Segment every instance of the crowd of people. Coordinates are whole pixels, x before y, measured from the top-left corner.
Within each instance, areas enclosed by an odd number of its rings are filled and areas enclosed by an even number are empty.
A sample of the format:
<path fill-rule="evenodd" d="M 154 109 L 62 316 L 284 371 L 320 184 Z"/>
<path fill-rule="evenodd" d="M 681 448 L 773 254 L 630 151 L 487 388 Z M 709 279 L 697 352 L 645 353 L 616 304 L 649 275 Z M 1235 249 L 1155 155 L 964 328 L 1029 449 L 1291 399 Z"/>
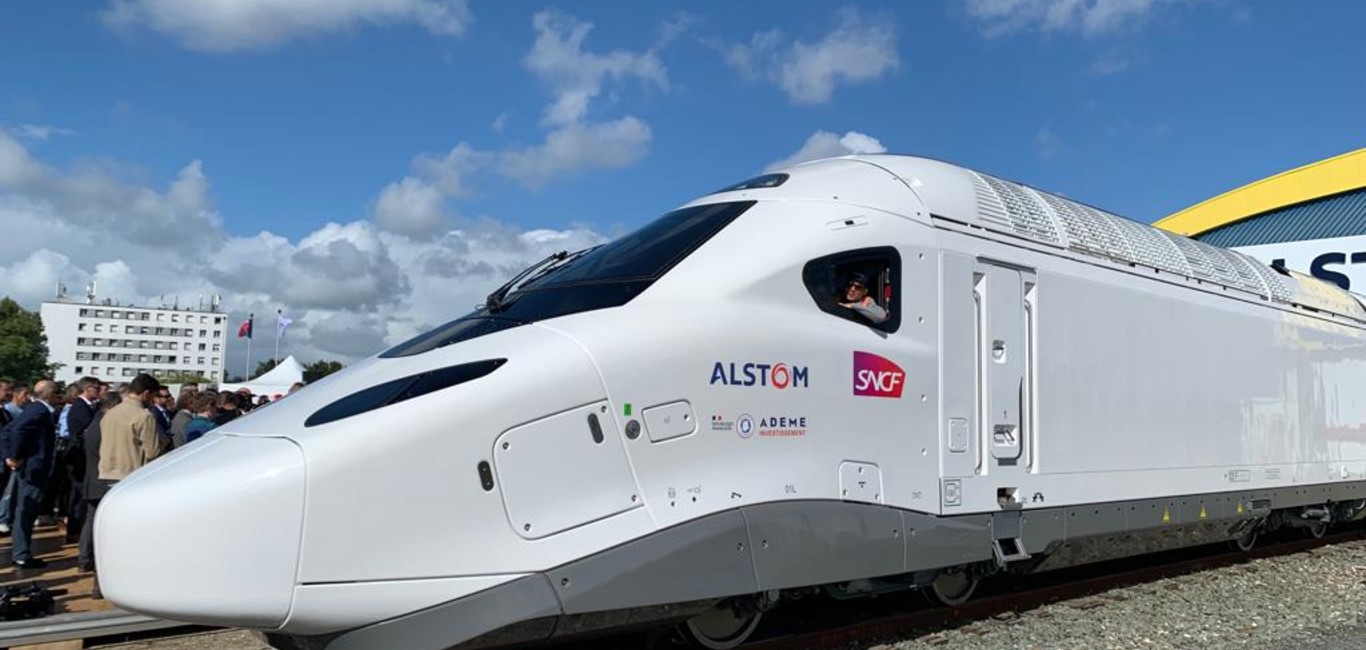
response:
<path fill-rule="evenodd" d="M 78 545 L 78 568 L 93 573 L 96 561 L 93 543 L 94 515 L 100 501 L 113 485 L 144 465 L 181 446 L 191 444 L 211 430 L 272 401 L 265 395 L 255 399 L 245 387 L 236 392 L 221 392 L 192 383 L 182 385 L 178 396 L 152 376 L 142 373 L 126 384 L 112 385 L 93 377 L 83 377 L 63 390 L 55 381 L 43 379 L 30 386 L 0 378 L 0 454 L 5 466 L 0 471 L 0 536 L 12 535 L 11 564 L 21 569 L 44 569 L 48 564 L 33 553 L 33 533 L 36 526 L 64 527 L 65 543 Z M 289 389 L 291 394 L 303 386 L 300 382 Z"/>

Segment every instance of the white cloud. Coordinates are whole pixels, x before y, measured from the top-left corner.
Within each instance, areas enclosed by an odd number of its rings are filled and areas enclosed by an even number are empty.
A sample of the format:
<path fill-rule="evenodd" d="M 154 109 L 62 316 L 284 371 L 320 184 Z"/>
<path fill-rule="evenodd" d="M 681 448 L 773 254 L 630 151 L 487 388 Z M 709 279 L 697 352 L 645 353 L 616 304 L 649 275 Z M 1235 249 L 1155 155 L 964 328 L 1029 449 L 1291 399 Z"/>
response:
<path fill-rule="evenodd" d="M 583 51 L 583 42 L 593 28 L 592 24 L 559 11 L 544 10 L 533 16 L 533 26 L 537 34 L 533 47 L 523 61 L 528 70 L 551 87 L 556 100 L 546 107 L 544 117 L 546 123 L 554 126 L 578 123 L 587 117 L 589 103 L 600 94 L 605 80 L 619 81 L 630 77 L 667 91 L 670 84 L 664 67 L 654 51 L 634 52 L 616 50 L 602 54 Z"/>
<path fill-rule="evenodd" d="M 852 154 L 870 154 L 885 153 L 886 149 L 879 140 L 869 135 L 854 131 L 847 132 L 842 136 L 823 130 L 812 134 L 796 152 L 767 166 L 764 171 L 772 171 L 789 167 L 807 161 Z"/>
<path fill-rule="evenodd" d="M 73 136 L 78 134 L 75 130 L 67 128 L 49 125 L 38 125 L 22 123 L 10 125 L 0 125 L 0 129 L 7 132 L 18 139 L 32 141 L 45 141 L 54 136 Z"/>
<path fill-rule="evenodd" d="M 409 177 L 389 185 L 380 193 L 375 209 L 376 222 L 382 229 L 416 238 L 428 237 L 443 229 L 447 222 L 443 195 L 434 187 L 416 178 Z"/>
<path fill-rule="evenodd" d="M 108 26 L 116 29 L 147 28 L 175 38 L 187 49 L 215 52 L 268 49 L 300 37 L 319 35 L 354 28 L 363 24 L 379 25 L 405 23 L 416 24 L 433 34 L 441 36 L 460 36 L 472 19 L 466 0 L 115 0 L 100 16 Z"/>
<path fill-rule="evenodd" d="M 636 117 L 628 117 L 606 122 L 568 124 L 549 133 L 544 143 L 529 148 L 502 152 L 499 161 L 499 169 L 502 174 L 530 188 L 540 188 L 555 178 L 586 169 L 617 169 L 627 167 L 642 159 L 648 151 L 651 135 L 650 127 Z"/>
<path fill-rule="evenodd" d="M 871 82 L 900 67 L 895 28 L 889 19 L 869 20 L 854 8 L 840 11 L 837 26 L 820 40 L 810 43 L 799 40 L 789 43 L 781 31 L 771 30 L 754 34 L 748 44 L 734 44 L 721 47 L 727 63 L 750 78 L 765 78 L 779 86 L 792 102 L 799 104 L 822 104 L 830 101 L 837 85 Z"/>
<path fill-rule="evenodd" d="M 465 312 L 510 275 L 535 260 L 562 249 L 576 249 L 603 242 L 603 236 L 586 228 L 522 231 L 493 220 L 450 220 L 458 230 L 417 228 L 423 237 L 387 231 L 380 220 L 328 223 L 296 241 L 265 231 L 249 236 L 233 236 L 225 230 L 213 204 L 210 182 L 199 162 L 191 162 L 163 191 L 128 181 L 104 168 L 58 169 L 39 160 L 15 139 L 0 131 L 0 223 L 5 224 L 6 237 L 0 239 L 0 294 L 13 296 L 31 310 L 51 296 L 60 281 L 77 297 L 92 279 L 98 283 L 99 296 L 127 304 L 150 305 L 177 300 L 184 306 L 220 293 L 233 325 L 255 312 L 261 332 L 270 332 L 268 315 L 283 307 L 295 320 L 282 351 L 307 361 L 320 358 L 348 360 L 371 353 Z M 424 186 L 404 187 L 401 181 L 390 195 L 393 203 L 423 205 Z M 244 347 L 234 338 L 229 345 L 228 372 L 242 373 Z M 257 345 L 256 362 L 270 354 Z M 401 220 L 400 230 L 415 223 Z"/>
<path fill-rule="evenodd" d="M 1043 127 L 1037 131 L 1034 139 L 1034 143 L 1040 159 L 1050 159 L 1057 155 L 1062 149 L 1062 144 L 1061 140 L 1055 132 L 1049 127 Z"/>
<path fill-rule="evenodd" d="M 647 156 L 653 133 L 645 120 L 628 115 L 612 119 L 594 119 L 589 115 L 593 104 L 610 84 L 634 80 L 667 93 L 670 85 L 666 70 L 656 52 L 686 31 L 696 20 L 687 14 L 675 15 L 662 24 L 660 41 L 645 51 L 614 50 L 604 53 L 585 50 L 585 42 L 594 25 L 557 10 L 542 10 L 532 17 L 535 39 L 523 62 L 526 69 L 549 88 L 553 99 L 544 107 L 541 124 L 546 130 L 542 143 L 482 151 L 462 141 L 444 155 L 423 154 L 414 158 L 411 175 L 387 187 L 376 201 L 376 219 L 390 232 L 425 237 L 437 229 L 445 200 L 469 196 L 474 180 L 484 174 L 499 174 L 530 189 L 539 189 L 556 180 L 587 171 L 620 169 L 632 165 Z M 492 126 L 497 133 L 503 130 L 507 114 L 498 115 Z"/>
<path fill-rule="evenodd" d="M 1087 37 L 1096 37 L 1142 25 L 1156 5 L 1180 0 L 968 0 L 967 13 L 980 23 L 984 36 L 995 37 L 1026 31 L 1037 31 L 1045 33 L 1078 33 Z"/>

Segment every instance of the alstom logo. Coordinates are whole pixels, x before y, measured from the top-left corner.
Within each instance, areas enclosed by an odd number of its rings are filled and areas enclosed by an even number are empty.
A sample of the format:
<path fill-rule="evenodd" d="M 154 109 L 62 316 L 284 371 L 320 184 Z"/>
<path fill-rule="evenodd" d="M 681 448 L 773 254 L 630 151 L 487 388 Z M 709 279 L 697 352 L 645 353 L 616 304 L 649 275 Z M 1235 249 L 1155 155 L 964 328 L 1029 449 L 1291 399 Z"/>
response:
<path fill-rule="evenodd" d="M 905 384 L 905 371 L 894 362 L 875 354 L 855 351 L 853 364 L 854 370 L 854 395 L 861 396 L 900 398 Z"/>
<path fill-rule="evenodd" d="M 786 364 L 715 362 L 710 380 L 710 385 L 749 386 L 773 387 L 780 390 L 790 388 L 807 388 L 809 383 L 809 372 L 808 367 Z"/>

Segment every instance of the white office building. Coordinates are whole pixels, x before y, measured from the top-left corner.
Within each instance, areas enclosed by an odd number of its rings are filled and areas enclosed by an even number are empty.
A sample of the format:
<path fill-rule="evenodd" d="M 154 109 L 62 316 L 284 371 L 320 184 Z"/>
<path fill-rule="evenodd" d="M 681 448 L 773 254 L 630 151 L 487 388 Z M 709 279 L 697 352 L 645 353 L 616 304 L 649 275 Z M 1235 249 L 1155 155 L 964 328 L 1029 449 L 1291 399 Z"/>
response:
<path fill-rule="evenodd" d="M 50 363 L 61 363 L 55 379 L 71 382 L 87 375 L 112 383 L 125 382 L 144 372 L 160 378 L 176 375 L 194 375 L 210 382 L 221 382 L 224 376 L 228 324 L 225 315 L 215 309 L 157 308 L 59 301 L 42 303 L 40 313 L 48 343 Z"/>

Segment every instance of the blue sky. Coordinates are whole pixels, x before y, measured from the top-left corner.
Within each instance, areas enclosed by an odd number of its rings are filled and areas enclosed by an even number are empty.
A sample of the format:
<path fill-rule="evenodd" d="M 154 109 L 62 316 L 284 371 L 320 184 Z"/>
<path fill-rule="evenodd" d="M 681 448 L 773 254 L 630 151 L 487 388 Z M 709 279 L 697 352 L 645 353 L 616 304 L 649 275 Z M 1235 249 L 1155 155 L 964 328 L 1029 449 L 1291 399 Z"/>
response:
<path fill-rule="evenodd" d="M 74 286 L 98 276 L 126 301 L 144 302 L 163 294 L 226 293 L 232 310 L 268 309 L 277 303 L 299 313 L 299 344 L 315 355 L 356 356 L 362 348 L 325 344 L 328 323 L 341 332 L 370 327 L 382 332 L 382 344 L 453 312 L 421 307 L 434 258 L 446 265 L 438 276 L 472 298 L 546 244 L 610 237 L 691 198 L 800 153 L 840 153 L 841 144 L 939 157 L 1062 193 L 1146 222 L 1259 177 L 1366 145 L 1366 41 L 1360 38 L 1366 4 L 1153 0 L 970 0 L 963 2 L 545 2 L 428 0 L 240 0 L 228 14 L 219 0 L 123 0 L 77 3 L 13 0 L 0 5 L 0 203 L 0 220 L 55 220 L 81 234 L 74 243 L 60 227 L 0 245 L 0 265 L 17 295 L 29 302 L 47 298 L 53 277 Z M 355 265 L 300 279 L 290 275 L 312 247 L 345 245 L 358 255 Z M 375 276 L 368 293 L 326 284 L 355 271 Z M 126 218 L 175 234 L 129 234 Z M 276 280 L 243 283 L 223 277 L 243 273 L 269 273 Z M 449 241 L 452 227 L 484 244 Z"/>

